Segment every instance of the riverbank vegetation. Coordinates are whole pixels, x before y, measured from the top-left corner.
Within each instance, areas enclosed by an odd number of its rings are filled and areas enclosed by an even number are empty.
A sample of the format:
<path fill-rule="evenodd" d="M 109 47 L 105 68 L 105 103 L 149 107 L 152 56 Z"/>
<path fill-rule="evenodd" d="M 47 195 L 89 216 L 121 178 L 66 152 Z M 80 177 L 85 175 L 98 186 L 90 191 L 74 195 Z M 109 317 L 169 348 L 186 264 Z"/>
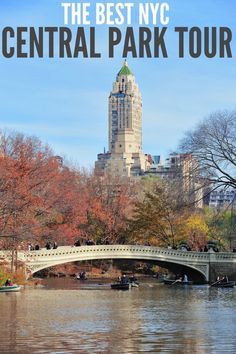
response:
<path fill-rule="evenodd" d="M 26 284 L 26 279 L 25 274 L 20 271 L 16 272 L 18 273 L 12 272 L 8 269 L 8 267 L 1 266 L 0 269 L 0 287 L 4 285 L 7 279 L 9 279 L 14 283 L 23 285 Z"/>

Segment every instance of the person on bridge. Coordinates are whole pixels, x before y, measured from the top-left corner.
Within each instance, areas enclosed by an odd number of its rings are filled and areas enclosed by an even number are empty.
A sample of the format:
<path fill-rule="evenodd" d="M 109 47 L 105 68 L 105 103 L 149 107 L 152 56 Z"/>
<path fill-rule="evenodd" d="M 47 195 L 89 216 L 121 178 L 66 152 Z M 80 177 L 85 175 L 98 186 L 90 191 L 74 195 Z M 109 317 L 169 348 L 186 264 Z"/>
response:
<path fill-rule="evenodd" d="M 90 239 L 89 239 L 87 240 L 86 240 L 85 244 L 88 245 L 95 245 L 94 241 Z"/>
<path fill-rule="evenodd" d="M 52 246 L 51 242 L 47 242 L 45 246 L 47 250 L 49 250 L 53 247 Z"/>

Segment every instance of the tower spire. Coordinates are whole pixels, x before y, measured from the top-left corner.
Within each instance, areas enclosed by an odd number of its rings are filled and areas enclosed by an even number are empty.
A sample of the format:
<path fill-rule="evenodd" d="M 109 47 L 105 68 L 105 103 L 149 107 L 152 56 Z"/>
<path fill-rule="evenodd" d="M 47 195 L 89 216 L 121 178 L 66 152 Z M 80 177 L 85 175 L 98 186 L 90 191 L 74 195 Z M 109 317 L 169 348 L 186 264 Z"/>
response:
<path fill-rule="evenodd" d="M 125 59 L 122 67 L 118 74 L 118 76 L 124 75 L 125 76 L 132 75 L 133 77 L 133 75 L 130 69 L 129 70 L 127 59 Z"/>

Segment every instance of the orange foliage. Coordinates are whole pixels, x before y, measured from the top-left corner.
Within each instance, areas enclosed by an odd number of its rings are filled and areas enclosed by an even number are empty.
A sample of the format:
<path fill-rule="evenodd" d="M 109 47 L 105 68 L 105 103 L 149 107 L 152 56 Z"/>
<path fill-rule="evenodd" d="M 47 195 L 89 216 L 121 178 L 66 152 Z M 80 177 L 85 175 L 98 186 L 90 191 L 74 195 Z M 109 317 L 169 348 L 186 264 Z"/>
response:
<path fill-rule="evenodd" d="M 12 246 L 12 243 L 22 244 L 29 242 L 36 242 L 42 245 L 47 240 L 59 240 L 64 243 L 72 242 L 74 236 L 78 236 L 78 224 L 85 219 L 86 215 L 83 200 L 80 195 L 79 181 L 77 173 L 61 165 L 57 158 L 55 158 L 50 150 L 47 146 L 43 146 L 40 141 L 34 138 L 26 138 L 19 134 L 7 136 L 1 133 L 0 138 L 0 197 L 0 235 L 6 247 Z"/>
<path fill-rule="evenodd" d="M 19 134 L 13 134 L 7 135 L 0 132 L 0 243 L 7 248 L 15 246 L 26 248 L 28 243 L 43 245 L 48 241 L 56 241 L 60 244 L 72 244 L 79 238 L 85 239 L 89 238 L 99 242 L 103 240 L 114 242 L 123 241 L 127 225 L 126 218 L 130 212 L 133 192 L 133 186 L 130 180 L 107 177 L 102 178 L 80 172 L 61 164 L 61 160 L 53 155 L 49 147 L 44 145 L 37 138 L 29 138 Z"/>

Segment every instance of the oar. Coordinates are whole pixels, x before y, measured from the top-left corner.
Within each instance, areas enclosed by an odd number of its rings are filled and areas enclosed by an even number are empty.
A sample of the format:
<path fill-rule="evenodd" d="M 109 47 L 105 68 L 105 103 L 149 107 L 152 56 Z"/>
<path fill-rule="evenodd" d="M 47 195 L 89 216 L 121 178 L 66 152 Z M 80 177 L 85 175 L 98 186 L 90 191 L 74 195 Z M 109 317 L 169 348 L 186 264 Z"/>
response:
<path fill-rule="evenodd" d="M 215 282 L 212 284 L 209 285 L 212 286 L 220 282 L 221 280 L 220 278 L 219 280 Z"/>
<path fill-rule="evenodd" d="M 171 286 L 178 282 L 181 282 L 180 279 L 178 279 L 174 281 L 171 285 Z"/>

